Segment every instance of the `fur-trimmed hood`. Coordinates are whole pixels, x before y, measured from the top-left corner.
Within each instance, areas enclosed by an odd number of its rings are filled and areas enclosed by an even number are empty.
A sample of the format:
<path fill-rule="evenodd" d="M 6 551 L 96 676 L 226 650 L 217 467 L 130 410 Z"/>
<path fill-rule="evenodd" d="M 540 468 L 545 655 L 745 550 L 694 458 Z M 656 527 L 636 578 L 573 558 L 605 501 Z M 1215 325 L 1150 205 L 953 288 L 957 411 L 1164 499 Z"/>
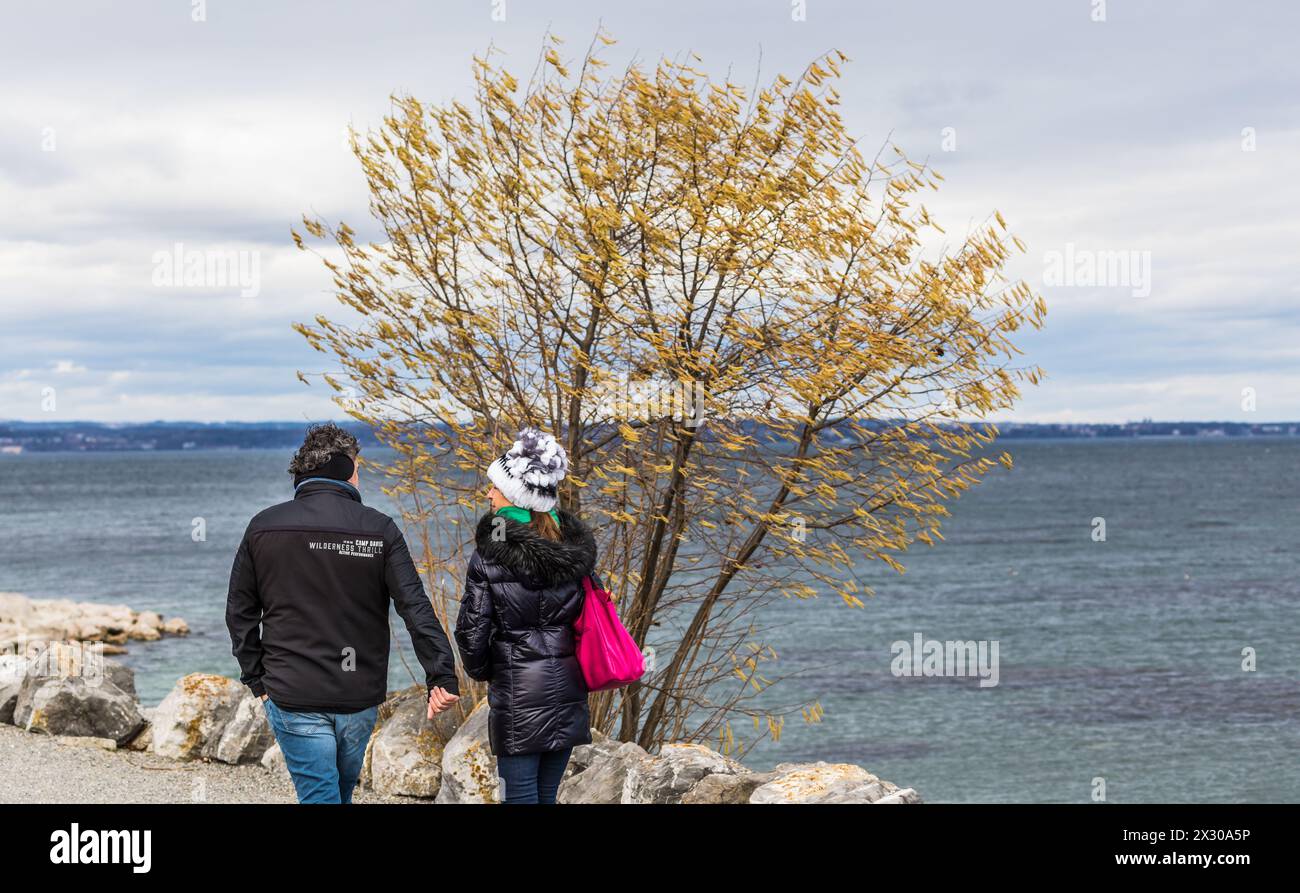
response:
<path fill-rule="evenodd" d="M 503 566 L 522 580 L 539 588 L 560 585 L 578 580 L 592 572 L 597 554 L 595 539 L 588 527 L 578 517 L 563 511 L 557 511 L 562 540 L 554 541 L 542 537 L 525 524 L 488 512 L 478 522 L 475 538 L 476 548 L 484 561 Z"/>

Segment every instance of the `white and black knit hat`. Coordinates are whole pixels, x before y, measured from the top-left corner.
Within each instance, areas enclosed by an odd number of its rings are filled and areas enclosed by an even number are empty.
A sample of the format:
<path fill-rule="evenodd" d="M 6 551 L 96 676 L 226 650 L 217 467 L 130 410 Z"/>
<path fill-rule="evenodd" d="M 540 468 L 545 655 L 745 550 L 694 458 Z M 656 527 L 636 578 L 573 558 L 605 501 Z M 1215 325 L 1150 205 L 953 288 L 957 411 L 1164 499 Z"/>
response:
<path fill-rule="evenodd" d="M 514 505 L 534 511 L 549 512 L 555 507 L 558 497 L 557 485 L 565 476 L 568 466 L 567 455 L 555 438 L 534 428 L 524 428 L 508 451 L 489 465 L 488 476 L 492 482 Z"/>

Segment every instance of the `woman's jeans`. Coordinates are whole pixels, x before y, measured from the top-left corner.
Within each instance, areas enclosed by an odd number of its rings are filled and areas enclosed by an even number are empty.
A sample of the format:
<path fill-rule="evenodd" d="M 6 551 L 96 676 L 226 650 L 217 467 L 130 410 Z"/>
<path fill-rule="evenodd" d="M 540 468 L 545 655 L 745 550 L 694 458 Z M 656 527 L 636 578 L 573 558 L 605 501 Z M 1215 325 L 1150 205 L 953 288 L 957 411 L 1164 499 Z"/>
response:
<path fill-rule="evenodd" d="M 300 803 L 351 803 L 353 792 L 361 772 L 365 751 L 377 718 L 378 706 L 355 713 L 301 713 L 281 710 L 268 698 L 263 704 L 270 725 L 282 751 Z"/>
<path fill-rule="evenodd" d="M 501 755 L 497 757 L 498 774 L 501 780 L 501 799 L 503 803 L 531 803 L 554 804 L 559 787 L 569 760 L 572 748 L 560 750 L 512 756 Z"/>

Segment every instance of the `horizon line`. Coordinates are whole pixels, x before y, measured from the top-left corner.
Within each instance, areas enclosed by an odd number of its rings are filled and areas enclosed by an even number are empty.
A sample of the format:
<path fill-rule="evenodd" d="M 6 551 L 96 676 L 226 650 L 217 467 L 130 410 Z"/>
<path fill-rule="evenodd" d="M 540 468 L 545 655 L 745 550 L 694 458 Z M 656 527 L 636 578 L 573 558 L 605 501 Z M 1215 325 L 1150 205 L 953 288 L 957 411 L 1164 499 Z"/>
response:
<path fill-rule="evenodd" d="M 122 426 L 159 424 L 176 425 L 186 424 L 199 426 L 210 425 L 311 425 L 328 423 L 351 424 L 369 427 L 373 426 L 350 417 L 331 417 L 299 420 L 291 419 L 246 420 L 238 419 L 210 420 L 184 419 L 153 419 L 128 421 L 87 419 L 83 418 L 63 420 L 11 418 L 0 418 L 0 425 L 14 423 L 33 425 L 66 425 L 73 424 Z M 950 420 L 940 424 L 994 425 L 999 426 L 1083 426 L 1157 424 L 1161 425 L 1176 424 L 1277 425 L 1300 425 L 1300 419 L 1281 419 L 1258 421 L 1223 419 L 1192 419 L 1186 418 L 1164 419 L 1143 418 L 1118 421 L 1079 420 L 1075 421 L 962 420 Z"/>

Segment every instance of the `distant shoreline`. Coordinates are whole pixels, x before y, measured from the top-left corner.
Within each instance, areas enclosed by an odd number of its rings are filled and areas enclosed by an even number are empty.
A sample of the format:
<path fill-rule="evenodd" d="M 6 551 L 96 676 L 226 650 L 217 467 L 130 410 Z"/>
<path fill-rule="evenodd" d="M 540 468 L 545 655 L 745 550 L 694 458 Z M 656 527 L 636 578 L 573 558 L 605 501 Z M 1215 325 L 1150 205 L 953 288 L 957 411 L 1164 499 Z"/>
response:
<path fill-rule="evenodd" d="M 120 424 L 88 422 L 42 422 L 0 421 L 0 456 L 42 453 L 118 453 L 274 450 L 293 449 L 299 445 L 307 422 L 221 423 L 165 422 Z M 1173 440 L 1274 439 L 1300 436 L 1300 422 L 1162 422 L 1146 421 L 1115 424 L 973 423 L 981 427 L 998 427 L 999 440 L 1086 440 L 1129 441 L 1143 439 Z M 382 446 L 370 428 L 354 421 L 340 423 L 357 435 L 364 449 Z"/>

